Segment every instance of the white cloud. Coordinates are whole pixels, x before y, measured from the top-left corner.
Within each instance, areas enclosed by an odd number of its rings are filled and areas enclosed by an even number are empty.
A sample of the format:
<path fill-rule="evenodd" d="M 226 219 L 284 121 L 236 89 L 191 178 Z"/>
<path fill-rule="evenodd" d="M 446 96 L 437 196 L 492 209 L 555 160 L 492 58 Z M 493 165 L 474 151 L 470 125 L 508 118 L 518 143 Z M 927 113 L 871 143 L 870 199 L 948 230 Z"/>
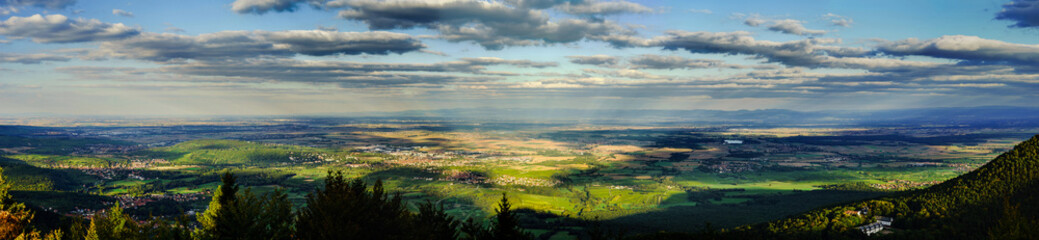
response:
<path fill-rule="evenodd" d="M 27 17 L 12 17 L 0 23 L 0 34 L 15 39 L 29 38 L 38 43 L 66 43 L 115 40 L 123 39 L 138 35 L 141 30 L 118 23 L 114 24 L 104 23 L 95 19 L 70 19 L 63 15 L 57 14 L 44 16 L 38 14 Z"/>
<path fill-rule="evenodd" d="M 618 64 L 618 58 L 613 56 L 605 55 L 592 55 L 590 56 L 568 56 L 566 57 L 571 60 L 569 61 L 576 64 L 592 65 L 601 66 L 610 66 Z"/>
<path fill-rule="evenodd" d="M 407 34 L 387 32 L 336 32 L 316 30 L 294 30 L 290 31 L 227 31 L 190 36 L 167 33 L 148 33 L 137 37 L 115 42 L 102 43 L 100 54 L 113 57 L 141 59 L 155 61 L 163 61 L 193 59 L 198 60 L 219 60 L 251 58 L 261 56 L 291 56 L 297 54 L 320 56 L 343 54 L 347 55 L 403 53 L 424 49 L 425 45 L 415 38 Z"/>
<path fill-rule="evenodd" d="M 290 12 L 296 10 L 299 4 L 308 3 L 312 6 L 316 7 L 320 7 L 324 4 L 325 0 L 236 0 L 231 4 L 232 8 L 232 11 L 242 14 L 246 14 L 250 13 L 257 14 L 263 14 L 270 11 L 281 12 Z"/>
<path fill-rule="evenodd" d="M 565 19 L 552 21 L 547 13 L 542 11 L 494 1 L 468 0 L 423 1 L 415 0 L 394 0 L 386 1 L 364 0 L 341 0 L 327 3 L 328 8 L 346 8 L 339 12 L 339 16 L 345 19 L 364 22 L 371 30 L 406 29 L 420 27 L 435 30 L 441 34 L 436 37 L 453 42 L 474 42 L 487 49 L 498 50 L 508 46 L 527 46 L 547 44 L 576 42 L 585 39 L 597 40 L 608 36 L 636 34 L 633 29 L 599 19 Z M 603 2 L 599 5 L 591 4 L 588 8 L 572 9 L 590 14 L 597 12 L 602 14 L 611 13 L 616 10 L 614 6 L 626 5 L 626 2 Z M 520 3 L 540 6 L 544 3 L 524 2 Z"/>
<path fill-rule="evenodd" d="M 903 56 L 908 55 L 914 55 L 963 60 L 972 63 L 996 64 L 1007 63 L 1031 66 L 1039 66 L 1039 45 L 1018 44 L 1005 42 L 997 40 L 985 39 L 975 36 L 951 35 L 923 41 L 914 38 L 898 41 L 885 43 L 878 46 L 878 50 L 888 54 Z"/>
<path fill-rule="evenodd" d="M 853 20 L 850 18 L 838 15 L 832 13 L 828 13 L 824 15 L 823 14 L 823 18 L 830 21 L 831 24 L 835 26 L 846 27 L 850 27 L 852 23 L 853 25 Z"/>
<path fill-rule="evenodd" d="M 112 12 L 113 15 L 121 16 L 126 17 L 134 17 L 134 13 L 119 9 L 113 9 Z"/>
<path fill-rule="evenodd" d="M 816 30 L 808 29 L 803 26 L 802 22 L 798 20 L 788 19 L 782 19 L 780 20 L 775 20 L 771 21 L 771 25 L 766 28 L 769 30 L 784 33 L 804 36 L 809 35 L 816 35 L 814 36 L 822 35 L 827 32 L 823 30 Z"/>

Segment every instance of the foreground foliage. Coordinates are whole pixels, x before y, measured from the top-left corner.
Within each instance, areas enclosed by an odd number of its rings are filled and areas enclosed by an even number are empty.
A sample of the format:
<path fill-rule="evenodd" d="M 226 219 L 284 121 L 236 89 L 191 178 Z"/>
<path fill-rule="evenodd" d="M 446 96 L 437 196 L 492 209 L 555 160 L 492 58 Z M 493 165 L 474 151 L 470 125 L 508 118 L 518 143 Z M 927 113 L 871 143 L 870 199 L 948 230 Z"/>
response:
<path fill-rule="evenodd" d="M 117 205 L 90 218 L 88 224 L 82 221 L 75 221 L 65 226 L 67 234 L 59 229 L 42 236 L 28 225 L 34 215 L 23 204 L 14 202 L 8 194 L 4 178 L 0 179 L 0 218 L 0 239 L 79 239 L 94 240 L 117 239 L 137 240 L 152 239 L 238 240 L 255 239 L 277 240 L 300 239 L 342 239 L 347 236 L 352 239 L 431 239 L 438 240 L 461 239 L 532 239 L 519 226 L 507 197 L 503 194 L 497 216 L 490 226 L 484 226 L 471 219 L 463 223 L 445 213 L 442 206 L 429 202 L 418 205 L 418 213 L 408 211 L 399 195 L 386 193 L 380 180 L 370 187 L 360 179 L 349 180 L 340 172 L 329 172 L 324 189 L 318 189 L 307 196 L 307 205 L 294 212 L 292 204 L 283 191 L 279 190 L 257 196 L 250 188 L 240 189 L 233 174 L 225 171 L 221 179 L 223 184 L 215 191 L 207 211 L 196 215 L 197 223 L 192 223 L 186 215 L 176 219 L 153 218 L 146 221 L 139 221 L 127 214 Z"/>

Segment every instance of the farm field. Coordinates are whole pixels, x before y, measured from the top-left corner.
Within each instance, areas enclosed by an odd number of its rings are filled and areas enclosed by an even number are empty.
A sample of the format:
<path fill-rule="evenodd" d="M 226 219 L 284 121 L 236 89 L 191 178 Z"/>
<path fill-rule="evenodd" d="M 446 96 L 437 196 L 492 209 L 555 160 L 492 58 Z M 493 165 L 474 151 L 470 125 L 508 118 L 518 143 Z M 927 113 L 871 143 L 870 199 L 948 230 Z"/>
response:
<path fill-rule="evenodd" d="M 568 239 L 582 234 L 589 220 L 632 233 L 664 231 L 691 232 L 710 227 L 730 227 L 772 220 L 824 206 L 887 195 L 893 192 L 928 187 L 972 170 L 1035 133 L 1033 129 L 874 128 L 797 128 L 755 129 L 722 127 L 674 128 L 635 126 L 470 127 L 449 127 L 445 124 L 415 123 L 320 124 L 303 122 L 255 129 L 249 125 L 165 127 L 0 127 L 0 164 L 13 185 L 14 197 L 56 213 L 88 216 L 117 202 L 139 217 L 176 215 L 203 211 L 223 172 L 231 171 L 239 177 L 239 183 L 260 194 L 282 189 L 297 206 L 304 203 L 305 195 L 321 185 L 328 171 L 342 171 L 348 177 L 383 182 L 388 190 L 401 195 L 413 209 L 424 201 L 441 203 L 449 214 L 462 218 L 488 219 L 504 192 L 520 210 L 523 227 L 545 239 Z"/>

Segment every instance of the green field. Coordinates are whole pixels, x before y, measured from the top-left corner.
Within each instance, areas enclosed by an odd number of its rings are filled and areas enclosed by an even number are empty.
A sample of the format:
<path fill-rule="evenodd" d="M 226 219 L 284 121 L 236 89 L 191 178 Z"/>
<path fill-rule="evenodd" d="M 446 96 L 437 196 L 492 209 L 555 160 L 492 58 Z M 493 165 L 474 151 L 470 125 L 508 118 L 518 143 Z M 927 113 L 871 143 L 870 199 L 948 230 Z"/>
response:
<path fill-rule="evenodd" d="M 1003 137 L 963 144 L 951 142 L 933 145 L 909 143 L 894 146 L 856 138 L 844 143 L 830 138 L 816 139 L 801 137 L 789 139 L 772 136 L 742 136 L 756 144 L 729 146 L 714 142 L 727 137 L 671 131 L 620 130 L 558 133 L 534 132 L 499 133 L 415 131 L 369 133 L 350 147 L 322 147 L 255 141 L 201 139 L 186 141 L 169 146 L 137 149 L 123 154 L 60 154 L 58 150 L 90 145 L 88 140 L 34 139 L 32 143 L 41 149 L 10 143 L 18 152 L 7 152 L 0 161 L 19 196 L 41 207 L 65 210 L 75 208 L 100 208 L 109 197 L 153 198 L 176 194 L 200 197 L 186 202 L 158 201 L 134 208 L 135 213 L 175 214 L 180 211 L 205 209 L 209 192 L 218 186 L 221 172 L 234 171 L 242 185 L 260 194 L 283 188 L 296 206 L 303 205 L 306 194 L 319 187 L 329 171 L 343 171 L 346 176 L 370 182 L 383 181 L 387 189 L 400 194 L 414 211 L 417 203 L 427 201 L 442 203 L 449 214 L 462 218 L 489 218 L 502 193 L 507 193 L 514 206 L 524 211 L 526 229 L 550 239 L 568 239 L 584 233 L 584 221 L 598 220 L 610 227 L 634 232 L 677 231 L 697 231 L 707 223 L 720 228 L 767 221 L 828 205 L 886 195 L 893 191 L 919 188 L 959 176 L 984 162 L 976 161 L 994 155 L 990 149 L 1006 148 L 1016 142 Z M 592 134 L 598 139 L 612 139 L 613 144 L 585 143 Z M 364 136 L 360 133 L 342 134 L 327 134 L 331 139 Z M 931 157 L 922 159 L 920 151 L 933 151 Z M 792 147 L 805 150 L 782 152 Z M 80 203 L 61 199 L 82 199 Z"/>

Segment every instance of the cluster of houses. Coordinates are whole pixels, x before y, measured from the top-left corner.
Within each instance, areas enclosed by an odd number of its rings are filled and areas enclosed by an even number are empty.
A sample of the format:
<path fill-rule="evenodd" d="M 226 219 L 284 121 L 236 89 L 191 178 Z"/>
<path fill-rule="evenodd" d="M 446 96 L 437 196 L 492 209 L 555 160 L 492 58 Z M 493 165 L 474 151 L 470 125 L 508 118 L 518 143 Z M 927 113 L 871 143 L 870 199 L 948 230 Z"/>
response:
<path fill-rule="evenodd" d="M 879 189 L 890 190 L 902 190 L 911 189 L 929 186 L 941 183 L 941 181 L 927 181 L 917 182 L 897 179 L 884 184 L 870 184 L 871 187 Z"/>
<path fill-rule="evenodd" d="M 377 153 L 390 155 L 406 159 L 426 159 L 435 160 L 459 158 L 472 158 L 485 155 L 484 153 L 473 151 L 462 151 L 458 150 L 454 151 L 423 151 L 423 149 L 419 148 L 404 146 L 371 145 L 370 145 L 356 148 L 358 151 L 370 153 Z"/>
<path fill-rule="evenodd" d="M 856 227 L 860 231 L 868 236 L 879 233 L 886 228 L 890 228 L 894 219 L 890 217 L 880 216 L 874 216 L 874 222 Z M 857 211 L 849 211 L 845 212 L 846 214 L 860 216 L 869 216 L 869 208 L 863 208 Z"/>
<path fill-rule="evenodd" d="M 289 161 L 297 163 L 309 163 L 314 164 L 324 162 L 336 162 L 340 160 L 328 154 L 320 153 L 294 152 L 289 152 Z M 356 160 L 356 157 L 345 157 L 344 161 L 345 160 Z"/>
<path fill-rule="evenodd" d="M 161 200 L 171 200 L 177 202 L 188 202 L 202 200 L 206 196 L 210 195 L 209 191 L 205 191 L 201 193 L 166 194 L 155 194 L 139 197 L 135 197 L 127 195 L 113 197 L 119 202 L 120 206 L 127 208 L 135 208 L 146 205 L 149 203 Z"/>
<path fill-rule="evenodd" d="M 556 180 L 549 180 L 533 178 L 515 177 L 504 175 L 491 180 L 491 183 L 498 185 L 518 185 L 522 186 L 543 187 L 550 187 L 555 186 L 562 183 Z"/>
<path fill-rule="evenodd" d="M 759 170 L 763 166 L 759 163 L 743 161 L 705 161 L 707 160 L 701 162 L 701 164 L 698 168 L 705 171 L 709 172 L 720 173 L 729 173 L 752 172 Z"/>
<path fill-rule="evenodd" d="M 465 184 L 480 184 L 485 183 L 487 178 L 483 175 L 468 171 L 450 170 L 444 174 L 448 176 L 444 180 L 462 183 Z"/>

